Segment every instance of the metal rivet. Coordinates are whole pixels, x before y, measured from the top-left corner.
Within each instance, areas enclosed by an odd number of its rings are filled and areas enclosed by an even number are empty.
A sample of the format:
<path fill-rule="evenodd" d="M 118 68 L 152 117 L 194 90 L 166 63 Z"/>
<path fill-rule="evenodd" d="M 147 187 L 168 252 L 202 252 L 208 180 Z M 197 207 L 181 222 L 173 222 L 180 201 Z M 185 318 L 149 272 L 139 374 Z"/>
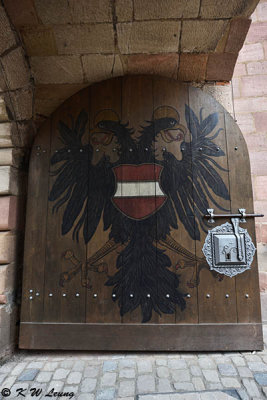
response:
<path fill-rule="evenodd" d="M 113 152 L 116 152 L 118 150 L 115 148 L 113 148 Z"/>
<path fill-rule="evenodd" d="M 33 296 L 30 296 L 29 299 L 32 300 L 33 298 Z"/>
<path fill-rule="evenodd" d="M 116 298 L 116 294 L 112 294 L 112 297 L 115 298 Z"/>
<path fill-rule="evenodd" d="M 62 296 L 65 297 L 66 297 L 66 293 L 63 293 Z"/>
<path fill-rule="evenodd" d="M 37 152 L 36 155 L 39 156 L 40 154 L 41 153 Z"/>
<path fill-rule="evenodd" d="M 168 294 L 166 294 L 166 298 L 170 298 L 170 295 Z"/>
<path fill-rule="evenodd" d="M 249 294 L 245 294 L 245 297 L 248 298 L 249 298 Z"/>
<path fill-rule="evenodd" d="M 75 296 L 78 297 L 81 295 L 78 293 L 76 293 Z"/>
<path fill-rule="evenodd" d="M 147 294 L 147 298 L 150 298 L 152 296 L 149 294 Z"/>
<path fill-rule="evenodd" d="M 133 150 L 134 149 L 130 148 L 129 151 L 132 152 Z"/>
<path fill-rule="evenodd" d="M 33 293 L 33 289 L 31 289 L 30 288 L 29 293 Z"/>
<path fill-rule="evenodd" d="M 165 153 L 166 149 L 165 146 L 164 148 L 163 146 L 162 151 L 164 151 Z"/>
<path fill-rule="evenodd" d="M 202 151 L 204 149 L 201 147 L 200 146 L 199 151 Z"/>
<path fill-rule="evenodd" d="M 80 149 L 80 152 L 83 152 L 83 149 Z"/>
<path fill-rule="evenodd" d="M 188 298 L 191 298 L 191 295 L 189 293 L 185 296 Z"/>
<path fill-rule="evenodd" d="M 210 298 L 210 294 L 207 294 L 206 297 L 209 298 Z"/>
<path fill-rule="evenodd" d="M 238 147 L 236 145 L 235 150 L 238 150 Z"/>
<path fill-rule="evenodd" d="M 185 150 L 182 146 L 181 149 L 181 151 L 184 151 Z"/>
<path fill-rule="evenodd" d="M 44 148 L 43 153 L 46 153 L 46 150 Z"/>
<path fill-rule="evenodd" d="M 58 150 L 55 150 L 55 153 L 58 153 Z"/>
<path fill-rule="evenodd" d="M 97 298 L 97 294 L 95 292 L 93 295 L 94 298 Z"/>
<path fill-rule="evenodd" d="M 216 147 L 218 148 L 215 150 L 220 151 L 220 147 Z"/>
<path fill-rule="evenodd" d="M 36 295 L 37 297 L 41 295 L 40 294 L 39 292 L 36 292 Z"/>
<path fill-rule="evenodd" d="M 49 293 L 49 297 L 52 297 L 54 295 L 51 293 Z"/>
<path fill-rule="evenodd" d="M 146 146 L 145 151 L 148 151 L 148 148 Z"/>
<path fill-rule="evenodd" d="M 97 147 L 95 151 L 98 152 L 99 152 L 99 149 Z"/>
<path fill-rule="evenodd" d="M 226 294 L 225 297 L 228 298 L 229 298 L 229 294 Z"/>
<path fill-rule="evenodd" d="M 131 298 L 135 297 L 134 296 L 131 292 L 130 297 Z"/>
<path fill-rule="evenodd" d="M 40 146 L 36 146 L 37 150 L 40 150 L 42 148 Z"/>
<path fill-rule="evenodd" d="M 67 152 L 70 153 L 71 151 L 72 150 L 68 149 Z"/>

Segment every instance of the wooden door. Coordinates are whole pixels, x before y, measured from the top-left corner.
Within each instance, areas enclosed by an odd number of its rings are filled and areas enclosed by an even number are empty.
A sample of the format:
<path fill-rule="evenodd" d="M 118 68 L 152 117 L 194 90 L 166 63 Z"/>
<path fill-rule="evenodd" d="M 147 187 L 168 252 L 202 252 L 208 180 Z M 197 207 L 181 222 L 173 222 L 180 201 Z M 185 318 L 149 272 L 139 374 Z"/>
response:
<path fill-rule="evenodd" d="M 232 278 L 211 271 L 203 255 L 202 248 L 209 229 L 226 222 L 230 218 L 218 219 L 213 226 L 203 217 L 208 208 L 214 208 L 216 213 L 233 214 L 243 207 L 252 214 L 253 204 L 248 153 L 241 132 L 229 114 L 213 98 L 199 90 L 176 81 L 150 76 L 128 76 L 102 82 L 87 88 L 67 100 L 40 129 L 33 146 L 30 163 L 20 336 L 20 348 L 36 349 L 151 350 L 250 350 L 262 348 L 262 335 L 257 263 L 256 256 L 250 269 Z M 246 227 L 255 244 L 255 221 L 249 220 Z"/>

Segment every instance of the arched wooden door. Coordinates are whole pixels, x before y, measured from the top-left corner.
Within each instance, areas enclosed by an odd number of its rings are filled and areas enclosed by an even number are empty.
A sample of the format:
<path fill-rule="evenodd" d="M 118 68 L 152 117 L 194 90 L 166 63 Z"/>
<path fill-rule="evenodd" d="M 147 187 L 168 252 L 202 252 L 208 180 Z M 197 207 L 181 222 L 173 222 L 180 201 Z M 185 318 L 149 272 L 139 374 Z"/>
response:
<path fill-rule="evenodd" d="M 216 219 L 216 225 L 209 224 L 203 216 L 209 207 L 218 212 L 229 214 L 243 207 L 249 212 L 253 212 L 253 204 L 248 153 L 241 132 L 229 114 L 211 97 L 197 89 L 171 80 L 148 76 L 131 76 L 109 80 L 96 84 L 78 93 L 65 102 L 40 129 L 33 146 L 30 164 L 20 339 L 20 348 L 45 349 L 163 350 L 225 350 L 262 349 L 262 340 L 258 274 L 256 258 L 249 270 L 234 277 L 225 276 L 210 270 L 202 252 L 202 248 L 209 228 L 225 223 L 227 219 Z M 248 220 L 246 227 L 255 244 L 254 220 Z"/>

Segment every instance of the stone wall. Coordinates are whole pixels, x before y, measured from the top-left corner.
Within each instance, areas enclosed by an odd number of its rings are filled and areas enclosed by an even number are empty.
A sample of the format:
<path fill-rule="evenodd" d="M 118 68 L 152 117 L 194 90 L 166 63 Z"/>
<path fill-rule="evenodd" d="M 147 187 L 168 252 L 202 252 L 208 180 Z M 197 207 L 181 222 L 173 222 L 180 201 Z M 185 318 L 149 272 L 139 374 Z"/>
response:
<path fill-rule="evenodd" d="M 259 267 L 262 272 L 260 278 L 262 290 L 267 289 L 267 0 L 261 0 L 252 16 L 252 22 L 243 47 L 239 54 L 237 61 L 232 82 L 233 86 L 233 100 L 236 119 L 243 133 L 248 146 L 250 158 L 254 195 L 254 203 L 255 211 L 261 213 L 266 214 L 264 218 L 256 219 L 256 227 Z"/>

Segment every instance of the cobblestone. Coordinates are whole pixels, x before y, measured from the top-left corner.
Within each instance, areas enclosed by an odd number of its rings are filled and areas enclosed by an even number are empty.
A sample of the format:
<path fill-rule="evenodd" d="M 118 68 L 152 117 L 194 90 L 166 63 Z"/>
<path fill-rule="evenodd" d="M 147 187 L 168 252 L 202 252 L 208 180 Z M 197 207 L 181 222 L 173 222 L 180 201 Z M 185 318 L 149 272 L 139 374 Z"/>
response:
<path fill-rule="evenodd" d="M 133 396 L 135 393 L 135 381 L 129 380 L 128 381 L 124 381 L 120 382 L 119 391 L 118 393 L 120 397 L 122 397 Z"/>
<path fill-rule="evenodd" d="M 230 364 L 218 364 L 217 366 L 219 371 L 221 375 L 226 376 L 236 376 L 237 374 L 237 372 L 235 368 Z"/>
<path fill-rule="evenodd" d="M 221 381 L 224 387 L 229 388 L 240 388 L 241 386 L 240 382 L 237 379 L 228 377 L 223 377 L 225 378 L 221 378 Z"/>
<path fill-rule="evenodd" d="M 150 375 L 142 375 L 137 378 L 137 387 L 138 393 L 145 393 L 154 392 L 155 390 L 155 380 L 154 376 Z"/>

